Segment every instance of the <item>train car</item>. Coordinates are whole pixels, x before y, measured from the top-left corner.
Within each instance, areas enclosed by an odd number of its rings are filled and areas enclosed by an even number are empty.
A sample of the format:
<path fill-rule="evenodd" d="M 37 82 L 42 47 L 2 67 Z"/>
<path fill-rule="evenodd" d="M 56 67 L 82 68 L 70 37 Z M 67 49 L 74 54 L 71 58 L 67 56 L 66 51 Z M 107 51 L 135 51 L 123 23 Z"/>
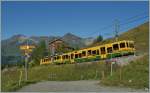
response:
<path fill-rule="evenodd" d="M 40 65 L 47 64 L 52 64 L 51 58 L 47 57 L 44 58 L 40 60 Z"/>
<path fill-rule="evenodd" d="M 119 41 L 111 43 L 106 44 L 93 47 L 81 49 L 79 50 L 66 53 L 65 53 L 61 55 L 57 55 L 53 57 L 53 62 L 58 64 L 77 63 L 76 62 L 78 63 L 83 62 L 88 62 L 95 61 L 103 59 L 107 59 L 123 56 L 129 55 L 133 55 L 135 53 L 134 42 L 135 41 L 125 40 L 121 40 L 123 41 Z M 47 64 L 52 63 L 52 61 L 48 61 L 50 62 L 44 62 L 43 64 Z M 42 61 L 41 63 L 42 65 Z"/>

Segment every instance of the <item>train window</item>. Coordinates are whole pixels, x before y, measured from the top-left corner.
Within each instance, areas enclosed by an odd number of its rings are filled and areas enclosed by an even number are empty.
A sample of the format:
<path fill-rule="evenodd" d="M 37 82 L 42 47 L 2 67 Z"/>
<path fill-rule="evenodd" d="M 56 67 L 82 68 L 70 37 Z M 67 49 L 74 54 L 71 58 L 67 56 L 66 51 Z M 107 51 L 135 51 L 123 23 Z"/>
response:
<path fill-rule="evenodd" d="M 129 46 L 128 42 L 127 41 L 126 44 L 128 48 Z"/>
<path fill-rule="evenodd" d="M 75 54 L 71 54 L 71 59 L 73 59 L 74 55 Z"/>
<path fill-rule="evenodd" d="M 75 58 L 78 58 L 78 54 L 75 54 Z"/>
<path fill-rule="evenodd" d="M 54 57 L 54 60 L 56 60 L 56 57 Z"/>
<path fill-rule="evenodd" d="M 101 47 L 100 50 L 101 50 L 101 54 L 105 54 L 106 52 L 105 47 Z"/>
<path fill-rule="evenodd" d="M 70 56 L 68 56 L 68 59 L 70 59 Z"/>
<path fill-rule="evenodd" d="M 113 44 L 113 48 L 114 50 L 118 50 L 119 48 L 118 44 Z"/>
<path fill-rule="evenodd" d="M 125 43 L 120 43 L 120 48 L 125 48 Z"/>
<path fill-rule="evenodd" d="M 86 51 L 82 51 L 82 56 L 86 56 Z"/>
<path fill-rule="evenodd" d="M 82 54 L 80 53 L 79 53 L 79 57 L 80 59 Z"/>
<path fill-rule="evenodd" d="M 96 50 L 93 50 L 92 53 L 94 56 L 96 54 Z"/>
<path fill-rule="evenodd" d="M 64 56 L 67 58 L 65 59 L 68 59 L 68 55 Z"/>
<path fill-rule="evenodd" d="M 88 55 L 91 55 L 91 50 L 88 50 Z"/>
<path fill-rule="evenodd" d="M 97 55 L 99 55 L 99 50 L 97 48 Z"/>
<path fill-rule="evenodd" d="M 112 53 L 112 47 L 108 47 L 107 50 L 108 53 Z"/>
<path fill-rule="evenodd" d="M 57 61 L 59 58 L 59 56 L 57 56 Z"/>
<path fill-rule="evenodd" d="M 134 48 L 134 44 L 133 43 L 129 43 L 129 46 L 132 48 Z"/>
<path fill-rule="evenodd" d="M 62 59 L 65 59 L 65 55 L 64 56 L 63 54 Z"/>

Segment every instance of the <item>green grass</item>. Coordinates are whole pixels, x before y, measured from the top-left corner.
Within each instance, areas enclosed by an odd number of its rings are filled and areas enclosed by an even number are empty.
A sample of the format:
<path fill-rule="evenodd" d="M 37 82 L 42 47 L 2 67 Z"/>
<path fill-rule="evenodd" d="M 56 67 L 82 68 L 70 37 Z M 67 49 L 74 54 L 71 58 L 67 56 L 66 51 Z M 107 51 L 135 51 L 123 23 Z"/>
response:
<path fill-rule="evenodd" d="M 124 86 L 138 88 L 143 88 L 148 87 L 149 74 L 148 61 L 148 56 L 144 56 L 144 57 L 140 59 L 130 63 L 129 65 L 122 67 L 122 76 L 121 81 L 119 75 L 120 71 L 119 66 L 118 67 L 115 63 L 113 71 L 113 76 L 110 76 L 110 64 L 106 64 L 103 62 L 84 63 L 72 64 L 54 65 L 45 65 L 29 68 L 28 74 L 29 74 L 28 80 L 26 83 L 24 80 L 24 71 L 23 74 L 23 81 L 21 84 L 21 86 L 18 85 L 19 77 L 20 70 L 24 70 L 21 68 L 19 68 L 13 71 L 9 70 L 5 72 L 2 72 L 2 91 L 14 91 L 28 84 L 39 82 L 44 80 L 45 81 L 62 81 L 81 80 L 99 80 L 101 79 L 102 84 L 110 86 Z M 102 79 L 102 77 L 101 72 L 104 71 L 105 75 L 105 79 Z M 132 82 L 129 82 L 129 80 L 132 80 Z"/>
<path fill-rule="evenodd" d="M 130 63 L 130 64 L 121 68 L 121 80 L 120 77 L 120 68 L 117 69 L 116 72 L 114 72 L 112 76 L 108 76 L 101 82 L 105 85 L 112 86 L 123 86 L 137 88 L 148 88 L 149 86 L 149 63 L 148 56 L 144 56 L 144 57 L 140 59 Z"/>
<path fill-rule="evenodd" d="M 102 63 L 102 62 L 99 64 L 95 63 L 87 64 L 84 63 L 80 64 L 74 64 L 54 65 L 46 65 L 29 68 L 29 79 L 26 83 L 23 78 L 23 81 L 23 82 L 20 87 L 18 84 L 20 72 L 20 70 L 21 70 L 25 71 L 21 68 L 18 68 L 12 71 L 13 70 L 9 70 L 5 72 L 2 71 L 1 76 L 1 90 L 4 91 L 14 91 L 28 84 L 38 82 L 42 80 L 56 80 L 60 81 L 79 80 L 97 79 L 101 79 L 101 71 L 105 71 L 105 75 L 106 79 L 105 79 L 101 82 L 106 85 L 119 85 L 132 87 L 139 88 L 148 87 L 148 75 L 149 71 L 148 66 L 148 57 L 144 57 L 144 58 L 135 62 L 133 62 L 129 65 L 125 67 L 122 68 L 122 78 L 120 81 L 119 75 L 119 71 L 116 67 L 115 71 L 116 71 L 111 78 L 109 75 L 110 73 L 110 65 L 107 66 Z M 138 53 L 148 53 L 149 48 L 148 44 L 149 46 L 149 22 L 147 22 L 131 30 L 124 33 L 119 36 L 119 40 L 125 40 L 123 39 L 134 40 L 135 42 L 135 47 Z M 96 44 L 103 44 L 107 43 L 112 42 L 115 40 L 113 39 L 108 39 Z M 56 76 L 51 77 L 54 73 Z M 130 82 L 129 84 L 129 80 L 132 80 L 131 84 Z M 24 78 L 24 76 L 24 72 L 23 75 Z"/>
<path fill-rule="evenodd" d="M 14 91 L 22 87 L 23 86 L 28 85 L 26 84 L 34 83 L 45 80 L 54 81 L 62 81 L 79 80 L 87 80 L 92 79 L 99 80 L 101 77 L 101 72 L 105 67 L 104 62 L 98 62 L 96 63 L 91 63 L 73 64 L 55 65 L 46 65 L 38 66 L 30 68 L 29 69 L 29 73 L 28 82 L 25 82 L 24 79 L 24 71 L 23 74 L 23 83 L 21 83 L 21 86 L 18 85 L 19 81 L 20 70 L 24 70 L 21 68 L 16 69 L 13 71 L 10 70 L 2 73 L 2 91 Z"/>

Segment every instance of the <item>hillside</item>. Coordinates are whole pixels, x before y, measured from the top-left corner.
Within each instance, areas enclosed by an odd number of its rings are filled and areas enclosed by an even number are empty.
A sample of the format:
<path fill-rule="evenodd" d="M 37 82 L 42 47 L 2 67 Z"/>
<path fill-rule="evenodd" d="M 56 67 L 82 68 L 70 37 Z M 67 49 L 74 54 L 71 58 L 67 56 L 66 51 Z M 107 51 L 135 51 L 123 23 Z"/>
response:
<path fill-rule="evenodd" d="M 149 49 L 149 22 L 147 22 L 134 28 L 119 35 L 118 41 L 119 40 L 131 40 L 135 41 L 135 47 L 137 51 L 137 53 L 148 53 Z M 110 38 L 108 39 L 107 39 L 99 43 L 97 43 L 91 46 L 101 45 L 99 44 L 104 44 L 112 42 L 116 41 L 115 40 L 114 38 Z"/>

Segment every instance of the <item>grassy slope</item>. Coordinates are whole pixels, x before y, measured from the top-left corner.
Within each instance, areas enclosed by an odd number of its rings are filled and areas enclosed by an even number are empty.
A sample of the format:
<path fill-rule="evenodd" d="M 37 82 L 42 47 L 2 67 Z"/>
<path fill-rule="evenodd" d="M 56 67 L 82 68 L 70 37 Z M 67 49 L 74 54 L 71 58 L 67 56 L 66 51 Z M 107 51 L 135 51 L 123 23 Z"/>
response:
<path fill-rule="evenodd" d="M 147 22 L 143 24 L 128 31 L 123 33 L 120 35 L 118 40 L 134 40 L 135 42 L 135 47 L 138 53 L 143 53 L 147 52 L 148 54 L 149 44 L 149 22 Z M 94 45 L 105 44 L 110 42 L 114 42 L 114 38 L 112 39 L 107 39 L 99 43 L 98 43 Z"/>
<path fill-rule="evenodd" d="M 90 65 L 85 64 L 75 65 L 70 65 L 54 66 L 50 65 L 46 66 L 42 66 L 34 67 L 29 69 L 29 82 L 21 84 L 23 85 L 21 86 L 27 85 L 25 84 L 36 82 L 42 80 L 80 80 L 81 78 L 84 79 L 97 79 L 101 78 L 101 72 L 103 69 L 107 73 L 105 77 L 107 78 L 102 82 L 106 85 L 116 85 L 123 84 L 124 86 L 147 87 L 148 85 L 148 73 L 149 73 L 147 69 L 148 69 L 148 57 L 144 57 L 144 58 L 124 68 L 123 69 L 123 78 L 121 81 L 117 81 L 118 79 L 118 73 L 117 71 L 115 72 L 113 77 L 110 77 L 107 68 L 109 68 L 104 66 L 106 65 L 100 64 L 96 64 L 94 63 Z M 148 51 L 148 38 L 149 32 L 148 23 L 146 23 L 142 25 L 127 32 L 123 33 L 120 37 L 120 39 L 127 39 L 134 40 L 136 44 L 136 48 L 138 52 L 143 53 Z M 19 88 L 18 84 L 19 76 L 19 70 L 21 69 L 17 69 L 13 71 L 10 70 L 5 72 L 2 72 L 1 82 L 2 86 L 2 91 L 13 91 Z M 114 41 L 110 39 L 108 39 L 104 41 L 99 44 L 102 44 Z M 56 78 L 49 78 L 50 73 L 54 73 L 56 74 Z M 130 79 L 133 80 L 133 83 L 128 83 L 129 78 Z M 98 71 L 97 74 L 96 76 L 96 71 Z M 134 66 L 134 70 L 133 68 Z"/>
<path fill-rule="evenodd" d="M 29 75 L 28 80 L 30 80 L 26 83 L 24 83 L 24 71 L 23 74 L 23 84 L 22 86 L 26 85 L 28 83 L 38 82 L 42 80 L 54 80 L 61 81 L 78 80 L 82 80 L 95 79 L 99 79 L 101 77 L 100 70 L 101 72 L 103 68 L 104 70 L 104 62 L 102 62 L 100 63 L 81 64 L 74 64 L 56 65 L 47 65 L 37 66 L 29 69 L 28 73 Z M 19 88 L 18 84 L 20 72 L 20 70 L 25 70 L 20 68 L 21 69 L 15 69 L 14 71 L 10 70 L 5 72 L 2 72 L 2 91 L 14 91 Z M 55 73 L 55 77 L 54 75 Z"/>

